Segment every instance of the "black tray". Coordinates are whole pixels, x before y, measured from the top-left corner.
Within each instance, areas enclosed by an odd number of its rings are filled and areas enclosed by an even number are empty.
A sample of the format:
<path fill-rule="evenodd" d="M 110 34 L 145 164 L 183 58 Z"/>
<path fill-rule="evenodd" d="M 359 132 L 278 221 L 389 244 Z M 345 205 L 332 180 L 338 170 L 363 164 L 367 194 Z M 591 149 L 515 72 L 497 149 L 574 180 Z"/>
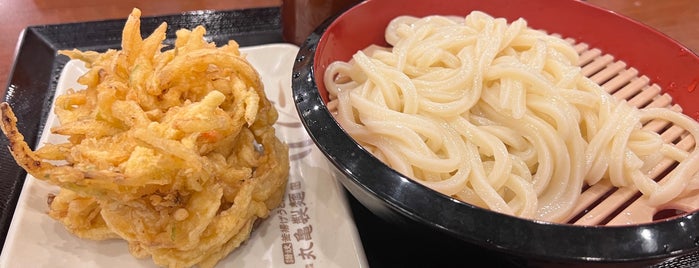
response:
<path fill-rule="evenodd" d="M 72 49 L 104 51 L 108 48 L 120 48 L 121 34 L 125 19 L 64 24 L 32 26 L 23 31 L 5 94 L 2 99 L 10 104 L 17 114 L 19 131 L 24 134 L 27 142 L 35 148 L 46 121 L 61 70 L 68 61 L 67 57 L 57 55 L 58 49 Z M 487 263 L 489 267 L 528 267 L 526 260 L 505 256 L 478 248 L 471 248 L 440 239 L 439 234 L 423 234 L 397 228 L 376 217 L 347 193 L 354 217 L 370 267 L 441 267 L 468 266 L 477 263 Z M 279 7 L 221 11 L 196 11 L 172 15 L 141 18 L 142 34 L 147 35 L 164 21 L 168 23 L 167 43 L 174 41 L 175 31 L 180 28 L 193 28 L 199 24 L 207 27 L 207 39 L 221 45 L 232 39 L 245 46 L 284 42 L 281 29 L 282 25 Z M 4 135 L 0 135 L 0 247 L 4 246 L 5 240 L 26 175 L 25 171 L 17 165 L 7 149 L 8 142 Z M 657 267 L 699 267 L 699 255 L 691 255 L 666 262 Z"/>

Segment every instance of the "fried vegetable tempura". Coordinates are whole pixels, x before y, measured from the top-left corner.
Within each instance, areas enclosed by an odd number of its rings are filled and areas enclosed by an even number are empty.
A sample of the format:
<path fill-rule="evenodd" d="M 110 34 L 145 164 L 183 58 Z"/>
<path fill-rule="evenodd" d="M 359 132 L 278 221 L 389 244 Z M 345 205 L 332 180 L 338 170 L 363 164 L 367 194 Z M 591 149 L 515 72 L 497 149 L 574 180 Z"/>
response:
<path fill-rule="evenodd" d="M 84 62 L 89 69 L 77 82 L 88 87 L 83 90 L 70 90 L 56 99 L 55 111 L 61 125 L 52 129 L 52 133 L 67 136 L 68 142 L 61 144 L 46 144 L 33 152 L 16 127 L 16 117 L 7 102 L 0 104 L 3 131 L 10 141 L 10 150 L 18 164 L 35 178 L 60 186 L 60 192 L 49 198 L 51 217 L 60 222 L 72 233 L 82 238 L 97 240 L 119 238 L 128 241 L 130 253 L 139 258 L 151 256 L 156 265 L 170 267 L 212 267 L 249 237 L 255 221 L 266 217 L 282 200 L 289 172 L 288 148 L 276 137 L 273 125 L 277 119 L 277 112 L 266 97 L 259 75 L 240 52 L 235 40 L 219 47 L 204 40 L 205 29 L 201 26 L 191 30 L 179 29 L 173 49 L 162 50 L 167 25 L 163 23 L 146 40 L 140 37 L 140 10 L 134 8 L 125 25 L 121 50 L 109 50 L 103 53 L 73 50 L 59 53 Z"/>

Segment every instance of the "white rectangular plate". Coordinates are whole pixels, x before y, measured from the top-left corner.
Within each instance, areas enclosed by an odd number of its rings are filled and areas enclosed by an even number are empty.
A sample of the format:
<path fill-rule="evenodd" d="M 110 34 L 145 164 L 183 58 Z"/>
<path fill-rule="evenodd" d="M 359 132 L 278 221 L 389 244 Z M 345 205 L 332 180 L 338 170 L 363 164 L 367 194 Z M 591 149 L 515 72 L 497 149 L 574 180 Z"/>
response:
<path fill-rule="evenodd" d="M 290 176 L 283 204 L 272 212 L 253 232 L 248 240 L 219 263 L 217 267 L 317 267 L 368 267 L 361 242 L 344 191 L 335 178 L 334 169 L 312 142 L 302 125 L 295 109 L 291 91 L 291 72 L 298 47 L 288 44 L 269 44 L 258 46 L 240 48 L 250 63 L 257 69 L 264 83 L 267 96 L 275 105 L 279 113 L 279 119 L 276 125 L 277 136 L 289 145 L 291 163 Z M 0 267 L 158 267 L 149 259 L 137 259 L 128 252 L 127 243 L 122 240 L 95 241 L 81 239 L 67 232 L 63 226 L 48 216 L 47 194 L 57 191 L 57 187 L 28 176 L 22 190 L 0 259 Z M 56 95 L 63 94 L 68 88 L 83 88 L 75 81 L 87 70 L 80 61 L 70 61 L 63 70 L 58 83 Z M 64 138 L 50 133 L 50 127 L 57 124 L 57 118 L 50 114 L 39 144 L 60 141 Z"/>

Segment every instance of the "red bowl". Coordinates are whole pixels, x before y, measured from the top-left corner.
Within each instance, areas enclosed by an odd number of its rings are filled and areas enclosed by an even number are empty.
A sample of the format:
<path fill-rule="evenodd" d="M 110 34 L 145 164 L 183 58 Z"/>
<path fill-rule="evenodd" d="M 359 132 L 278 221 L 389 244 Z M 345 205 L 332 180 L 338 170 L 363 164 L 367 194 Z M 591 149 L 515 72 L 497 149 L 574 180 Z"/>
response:
<path fill-rule="evenodd" d="M 314 31 L 300 49 L 293 71 L 292 86 L 296 107 L 303 123 L 314 142 L 341 174 L 338 178 L 354 197 L 375 214 L 392 223 L 413 230 L 424 230 L 438 232 L 456 240 L 520 257 L 554 263 L 610 264 L 631 263 L 637 265 L 659 262 L 671 257 L 698 253 L 699 249 L 699 210 L 681 216 L 632 226 L 581 226 L 540 222 L 500 214 L 457 201 L 411 181 L 372 156 L 346 134 L 325 107 L 328 96 L 322 81 L 326 67 L 335 60 L 348 61 L 355 52 L 373 44 L 385 45 L 384 30 L 390 19 L 400 15 L 424 16 L 429 15 L 452 15 L 465 16 L 477 9 L 496 17 L 503 17 L 511 21 L 521 17 L 532 27 L 588 44 L 627 63 L 671 95 L 676 103 L 683 107 L 684 113 L 694 118 L 699 118 L 699 107 L 696 103 L 699 86 L 699 57 L 675 41 L 645 25 L 580 1 L 566 0 L 499 0 L 483 1 L 473 0 L 451 1 L 391 0 L 368 0 L 328 20 Z"/>

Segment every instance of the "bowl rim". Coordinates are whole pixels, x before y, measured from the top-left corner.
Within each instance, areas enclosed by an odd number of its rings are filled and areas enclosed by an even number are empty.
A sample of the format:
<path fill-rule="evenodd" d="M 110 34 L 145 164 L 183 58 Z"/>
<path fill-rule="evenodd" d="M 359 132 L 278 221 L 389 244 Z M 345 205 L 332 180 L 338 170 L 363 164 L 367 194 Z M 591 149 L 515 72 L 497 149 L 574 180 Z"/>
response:
<path fill-rule="evenodd" d="M 632 226 L 579 226 L 530 220 L 498 213 L 462 202 L 439 193 L 409 179 L 386 165 L 360 146 L 344 131 L 328 110 L 315 82 L 318 60 L 315 54 L 323 51 L 326 31 L 334 26 L 337 19 L 372 2 L 368 0 L 331 17 L 313 31 L 299 50 L 292 72 L 292 91 L 296 108 L 303 124 L 311 138 L 323 154 L 344 175 L 338 179 L 346 187 L 356 187 L 376 198 L 383 200 L 389 208 L 421 225 L 443 232 L 467 242 L 498 251 L 528 258 L 550 260 L 596 262 L 622 262 L 660 259 L 687 254 L 699 250 L 699 210 L 681 216 Z M 615 13 L 600 9 L 580 1 L 559 1 L 564 2 L 574 2 L 584 8 L 613 15 L 624 21 L 647 29 L 659 38 L 669 38 L 653 29 Z M 417 206 L 425 206 L 424 196 L 429 196 L 430 210 L 420 210 Z M 670 39 L 679 49 L 684 47 Z M 504 228 L 500 226 L 518 226 L 515 228 Z M 382 178 L 381 182 L 369 178 Z"/>

